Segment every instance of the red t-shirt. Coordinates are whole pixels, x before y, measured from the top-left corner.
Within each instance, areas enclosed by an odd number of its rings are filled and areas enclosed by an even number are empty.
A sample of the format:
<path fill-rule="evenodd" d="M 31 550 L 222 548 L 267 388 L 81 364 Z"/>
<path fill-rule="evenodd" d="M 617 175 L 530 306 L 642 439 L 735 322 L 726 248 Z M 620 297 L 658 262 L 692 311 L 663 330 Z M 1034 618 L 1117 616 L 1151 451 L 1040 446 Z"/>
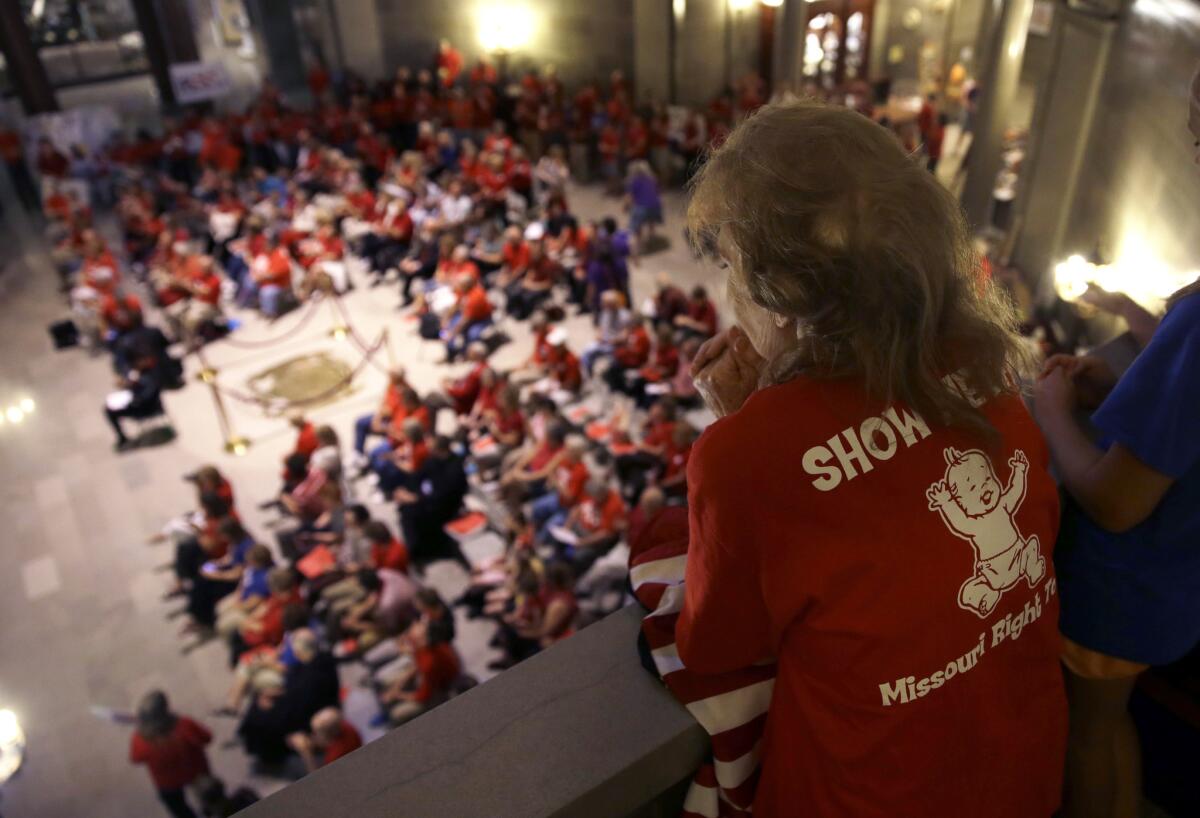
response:
<path fill-rule="evenodd" d="M 634 328 L 624 342 L 615 352 L 614 356 L 619 364 L 627 368 L 635 368 L 643 366 L 648 360 L 651 347 L 650 337 L 645 328 L 640 326 Z"/>
<path fill-rule="evenodd" d="M 530 248 L 523 240 L 516 243 L 504 242 L 501 253 L 503 264 L 513 272 L 519 272 L 528 267 L 530 259 Z"/>
<path fill-rule="evenodd" d="M 619 492 L 611 490 L 603 502 L 599 503 L 589 495 L 583 498 L 580 503 L 578 520 L 580 527 L 590 534 L 602 532 L 609 533 L 614 533 L 627 512 L 627 507 Z"/>
<path fill-rule="evenodd" d="M 460 297 L 459 304 L 463 321 L 468 325 L 489 319 L 492 314 L 493 308 L 483 287 L 477 284 Z"/>
<path fill-rule="evenodd" d="M 569 508 L 575 505 L 581 498 L 590 475 L 587 465 L 583 461 L 571 462 L 563 461 L 554 471 L 554 478 L 557 486 L 560 505 L 564 508 Z"/>
<path fill-rule="evenodd" d="M 360 735 L 356 728 L 344 719 L 340 726 L 339 734 L 326 744 L 323 755 L 322 764 L 327 765 L 331 763 L 361 747 L 363 743 Z"/>
<path fill-rule="evenodd" d="M 146 764 L 157 790 L 178 790 L 192 783 L 199 777 L 209 773 L 209 767 L 204 748 L 212 739 L 212 733 L 198 722 L 184 716 L 179 716 L 170 734 L 160 739 L 148 740 L 136 731 L 132 734 L 129 757 L 132 764 Z"/>
<path fill-rule="evenodd" d="M 310 422 L 306 422 L 298 432 L 296 440 L 293 449 L 293 453 L 308 457 L 320 446 L 319 441 L 316 436 L 315 426 Z"/>
<path fill-rule="evenodd" d="M 401 573 L 407 573 L 409 561 L 408 554 L 405 544 L 393 537 L 388 544 L 371 543 L 371 563 L 377 570 L 386 568 Z"/>
<path fill-rule="evenodd" d="M 216 306 L 220 301 L 222 281 L 215 271 L 211 270 L 197 277 L 193 283 L 197 289 L 193 294 L 196 299 L 204 303 Z"/>
<path fill-rule="evenodd" d="M 1017 396 L 996 397 L 984 409 L 1001 436 L 990 450 L 976 436 L 925 423 L 913 410 L 872 401 L 854 381 L 797 380 L 753 394 L 741 410 L 712 424 L 698 441 L 688 469 L 690 528 L 685 600 L 676 631 L 679 657 L 695 673 L 721 673 L 775 657 L 779 668 L 767 715 L 754 813 L 759 816 L 793 815 L 800 805 L 809 816 L 892 816 L 903 815 L 1050 816 L 1059 806 L 1067 723 L 1059 657 L 1058 606 L 1051 554 L 1058 529 L 1058 497 L 1040 432 Z"/>
<path fill-rule="evenodd" d="M 442 643 L 436 645 L 422 647 L 415 652 L 414 659 L 420 678 L 420 684 L 413 697 L 417 702 L 425 703 L 447 691 L 459 674 L 460 670 L 459 659 L 450 643 Z"/>

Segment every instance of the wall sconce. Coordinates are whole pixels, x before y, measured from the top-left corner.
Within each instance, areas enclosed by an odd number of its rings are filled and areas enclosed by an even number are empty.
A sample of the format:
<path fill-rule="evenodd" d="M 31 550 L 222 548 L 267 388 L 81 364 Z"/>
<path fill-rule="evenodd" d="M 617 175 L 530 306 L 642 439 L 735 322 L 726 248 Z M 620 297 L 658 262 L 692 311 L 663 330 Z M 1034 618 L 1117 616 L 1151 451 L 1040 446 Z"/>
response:
<path fill-rule="evenodd" d="M 537 25 L 536 16 L 531 8 L 523 5 L 507 4 L 493 4 L 480 7 L 476 13 L 477 33 L 480 44 L 485 50 L 495 52 L 511 52 L 528 44 L 532 38 Z"/>

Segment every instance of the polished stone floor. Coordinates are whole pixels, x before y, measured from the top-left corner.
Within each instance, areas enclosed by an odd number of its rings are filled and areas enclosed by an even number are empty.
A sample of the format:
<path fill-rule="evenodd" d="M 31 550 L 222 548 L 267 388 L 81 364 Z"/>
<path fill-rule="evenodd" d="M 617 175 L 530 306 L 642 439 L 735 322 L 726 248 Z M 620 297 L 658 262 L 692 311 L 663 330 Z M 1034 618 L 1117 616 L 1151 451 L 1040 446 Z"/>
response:
<path fill-rule="evenodd" d="M 0 519 L 6 532 L 0 540 L 5 570 L 0 573 L 0 707 L 15 710 L 28 736 L 25 768 L 1 790 L 0 811 L 10 818 L 123 818 L 160 815 L 147 774 L 127 763 L 128 729 L 94 716 L 91 707 L 129 708 L 148 688 L 167 690 L 177 711 L 203 719 L 217 733 L 211 757 L 217 774 L 233 786 L 248 782 L 265 794 L 284 782 L 252 777 L 241 750 L 220 746 L 232 737 L 235 723 L 207 715 L 221 702 L 231 680 L 222 647 L 212 643 L 186 653 L 178 632 L 181 621 L 166 618 L 179 604 L 162 601 L 170 549 L 146 544 L 166 519 L 189 506 L 193 495 L 180 475 L 210 461 L 230 475 L 250 530 L 270 542 L 270 517 L 255 506 L 275 491 L 280 460 L 292 440 L 286 422 L 231 399 L 228 407 L 234 432 L 251 440 L 243 457 L 225 455 L 209 389 L 191 377 L 185 389 L 167 394 L 166 405 L 179 437 L 165 445 L 116 455 L 100 406 L 113 386 L 107 360 L 78 349 L 54 352 L 45 327 L 67 313 L 35 228 L 14 226 L 10 213 L 0 238 L 0 410 L 28 396 L 37 404 L 33 414 L 18 424 L 0 424 Z M 325 352 L 355 366 L 362 353 L 328 332 L 339 323 L 330 305 L 324 305 L 299 332 L 279 343 L 248 351 L 220 341 L 206 349 L 207 359 L 219 371 L 218 383 L 245 392 L 249 377 L 297 355 Z M 417 388 L 431 390 L 453 369 L 440 365 L 440 347 L 416 338 L 415 325 L 395 309 L 398 295 L 390 288 L 354 290 L 346 300 L 360 335 L 373 341 L 386 326 L 395 360 L 405 363 Z M 718 274 L 695 263 L 680 239 L 682 198 L 670 195 L 667 202 L 669 249 L 645 258 L 634 274 L 635 301 L 649 296 L 657 273 L 668 270 L 685 287 L 702 280 L 715 286 Z M 349 446 L 353 419 L 376 405 L 384 375 L 368 365 L 350 393 L 312 413 L 315 422 L 333 424 Z M 486 679 L 490 630 L 479 622 L 463 622 L 458 645 L 469 670 Z M 619 213 L 619 203 L 589 188 L 573 191 L 574 208 L 586 218 Z M 245 322 L 234 341 L 270 340 L 291 329 L 299 313 L 268 327 L 254 316 L 238 314 Z M 529 336 L 522 326 L 507 326 L 514 340 L 495 355 L 498 367 L 514 366 L 530 354 Z M 431 570 L 431 582 L 445 594 L 457 593 L 466 575 L 444 563 Z M 590 323 L 575 317 L 566 322 L 577 350 L 591 338 Z M 376 515 L 394 525 L 393 511 L 376 505 Z M 471 546 L 481 552 L 497 544 L 484 538 Z M 188 360 L 189 377 L 199 371 L 196 360 Z"/>

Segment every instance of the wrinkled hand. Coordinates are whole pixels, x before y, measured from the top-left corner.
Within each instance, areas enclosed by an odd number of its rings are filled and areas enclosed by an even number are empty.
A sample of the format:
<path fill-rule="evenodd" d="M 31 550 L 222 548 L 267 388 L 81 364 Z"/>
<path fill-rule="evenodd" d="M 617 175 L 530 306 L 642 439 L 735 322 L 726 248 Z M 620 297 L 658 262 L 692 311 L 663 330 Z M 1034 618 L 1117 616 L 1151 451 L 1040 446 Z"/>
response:
<path fill-rule="evenodd" d="M 698 351 L 692 364 L 691 371 L 697 390 L 709 408 L 718 417 L 724 417 L 737 411 L 758 387 L 760 375 L 765 361 L 757 352 L 743 331 L 735 326 L 706 341 Z"/>
<path fill-rule="evenodd" d="M 1065 367 L 1058 366 L 1042 374 L 1034 384 L 1034 414 L 1040 419 L 1052 414 L 1072 414 L 1078 404 L 1076 388 Z"/>

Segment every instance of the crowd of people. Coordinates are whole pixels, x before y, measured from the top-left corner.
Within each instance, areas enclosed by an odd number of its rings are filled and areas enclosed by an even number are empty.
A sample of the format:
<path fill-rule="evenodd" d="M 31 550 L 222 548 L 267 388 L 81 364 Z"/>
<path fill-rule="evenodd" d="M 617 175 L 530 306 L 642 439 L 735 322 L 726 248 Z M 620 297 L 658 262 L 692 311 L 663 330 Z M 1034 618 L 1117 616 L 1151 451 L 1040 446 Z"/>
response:
<path fill-rule="evenodd" d="M 391 286 L 422 338 L 439 341 L 461 372 L 422 394 L 396 366 L 375 409 L 341 431 L 294 412 L 295 439 L 273 496 L 256 498 L 284 520 L 270 546 L 246 530 L 229 480 L 211 464 L 194 471 L 195 507 L 167 523 L 159 537 L 174 547 L 172 596 L 185 600 L 186 631 L 227 644 L 232 677 L 219 717 L 236 718 L 242 747 L 268 769 L 296 758 L 310 771 L 353 751 L 363 737 L 340 709 L 344 667 L 355 666 L 377 705 L 376 725 L 401 725 L 474 684 L 455 648 L 457 614 L 493 622 L 498 671 L 569 637 L 586 622 L 606 556 L 671 514 L 691 516 L 685 600 L 675 609 L 678 671 L 779 673 L 750 799 L 762 814 L 785 814 L 799 801 L 821 815 L 950 812 L 983 795 L 989 814 L 1049 815 L 1059 806 L 1065 756 L 1070 814 L 1099 815 L 1137 795 L 1125 706 L 1138 673 L 1195 645 L 1195 626 L 1175 640 L 1148 636 L 1191 603 L 1154 600 L 1149 614 L 1085 545 L 1137 527 L 1163 547 L 1151 570 L 1168 571 L 1195 520 L 1178 499 L 1194 489 L 1195 447 L 1170 394 L 1150 408 L 1138 392 L 1189 387 L 1177 364 L 1194 345 L 1195 286 L 1174 298 L 1165 323 L 1145 315 L 1147 352 L 1120 383 L 1089 359 L 1050 358 L 1036 386 L 1038 430 L 1013 388 L 1026 350 L 971 244 L 955 202 L 932 178 L 946 121 L 928 100 L 913 125 L 927 154 L 924 167 L 889 133 L 842 109 L 805 103 L 772 106 L 729 135 L 736 122 L 765 101 L 754 80 L 680 120 L 634 101 L 620 72 L 569 94 L 551 70 L 503 86 L 485 60 L 468 69 L 445 42 L 436 65 L 372 85 L 313 66 L 311 110 L 291 109 L 268 84 L 244 114 L 186 116 L 166 124 L 163 136 L 115 146 L 120 246 L 107 246 L 89 208 L 53 186 L 43 204 L 57 238 L 55 256 L 84 336 L 110 356 L 125 386 L 104 407 L 122 451 L 135 445 L 123 422 L 161 413 L 161 390 L 181 385 L 178 356 L 229 333 L 226 311 L 257 308 L 270 321 L 306 302 L 360 287 Z M 692 242 L 727 263 L 738 328 L 722 332 L 710 293 L 661 278 L 648 305 L 633 305 L 629 277 L 663 219 L 659 185 L 689 177 L 708 148 L 689 218 Z M 141 706 L 130 758 L 150 765 L 163 802 L 176 815 L 194 815 L 183 791 L 207 778 L 207 730 L 151 694 Z M 578 219 L 567 181 L 595 177 L 624 199 L 626 218 Z M 1070 418 L 1091 386 L 1106 407 L 1096 417 L 1117 444 L 1097 449 Z M 1075 503 L 1067 514 L 1079 539 L 1052 565 L 1059 513 L 1051 454 Z M 504 371 L 491 363 L 513 322 L 527 322 L 533 340 L 520 366 Z M 427 582 L 427 566 L 448 559 L 470 575 L 465 592 L 448 600 Z M 485 526 L 505 542 L 495 558 L 471 562 L 461 543 Z M 575 350 L 561 322 L 572 312 L 591 316 L 595 340 Z M 700 442 L 686 411 L 703 404 L 723 420 Z M 1113 626 L 1109 603 L 1145 627 Z M 975 739 L 976 750 L 949 758 L 944 747 Z M 1061 590 L 1066 650 L 1053 620 Z M 858 746 L 840 729 L 855 718 Z M 1072 706 L 1069 731 L 1060 657 Z M 814 152 L 797 161 L 798 137 Z"/>
<path fill-rule="evenodd" d="M 392 288 L 422 338 L 440 341 L 457 374 L 423 395 L 396 366 L 375 409 L 344 430 L 314 424 L 300 408 L 291 413 L 295 443 L 282 463 L 278 492 L 253 500 L 280 515 L 271 544 L 247 530 L 231 482 L 212 464 L 194 470 L 195 506 L 169 521 L 155 539 L 174 548 L 172 597 L 183 600 L 184 635 L 226 643 L 232 672 L 228 696 L 214 716 L 238 719 L 237 735 L 246 752 L 267 771 L 300 759 L 310 771 L 356 748 L 363 738 L 339 710 L 346 667 L 355 666 L 379 706 L 374 726 L 397 726 L 474 684 L 455 649 L 455 613 L 495 623 L 493 671 L 506 668 L 567 637 L 603 608 L 601 589 L 623 594 L 624 566 L 597 565 L 658 507 L 684 502 L 686 465 L 697 432 L 683 414 L 701 403 L 688 371 L 701 343 L 718 332 L 717 308 L 703 286 L 684 291 L 663 274 L 650 307 L 631 304 L 630 269 L 646 253 L 663 218 L 660 191 L 702 147 L 668 133 L 665 112 L 637 108 L 620 73 L 568 95 L 552 71 L 524 74 L 511 97 L 482 63 L 463 76 L 400 69 L 394 82 L 329 88 L 318 65 L 309 79 L 316 102 L 311 111 L 288 108 L 268 84 L 245 114 L 187 115 L 166 124 L 163 137 L 116 145 L 113 201 L 120 242 L 105 240 L 111 222 L 52 181 L 44 202 L 57 263 L 82 337 L 97 353 L 108 352 L 122 383 L 103 408 L 121 452 L 140 445 L 127 423 L 162 414 L 162 391 L 183 386 L 181 357 L 226 335 L 248 309 L 271 321 L 310 300 L 335 297 L 351 288 Z M 151 697 L 130 758 L 149 764 L 164 803 L 176 815 L 192 815 L 184 792 L 205 774 L 206 729 Z M 622 215 L 583 221 L 572 212 L 567 181 L 594 168 L 622 199 Z M 464 594 L 445 600 L 427 580 L 426 567 L 439 560 L 455 561 L 470 575 Z M 490 362 L 517 322 L 527 324 L 532 341 L 520 365 L 506 372 Z M 460 544 L 485 526 L 506 544 L 496 557 L 472 564 Z M 591 316 L 593 341 L 575 350 L 560 322 L 572 314 Z M 614 399 L 589 406 L 588 397 L 612 393 Z M 181 774 L 165 773 L 154 765 L 183 765 Z"/>

